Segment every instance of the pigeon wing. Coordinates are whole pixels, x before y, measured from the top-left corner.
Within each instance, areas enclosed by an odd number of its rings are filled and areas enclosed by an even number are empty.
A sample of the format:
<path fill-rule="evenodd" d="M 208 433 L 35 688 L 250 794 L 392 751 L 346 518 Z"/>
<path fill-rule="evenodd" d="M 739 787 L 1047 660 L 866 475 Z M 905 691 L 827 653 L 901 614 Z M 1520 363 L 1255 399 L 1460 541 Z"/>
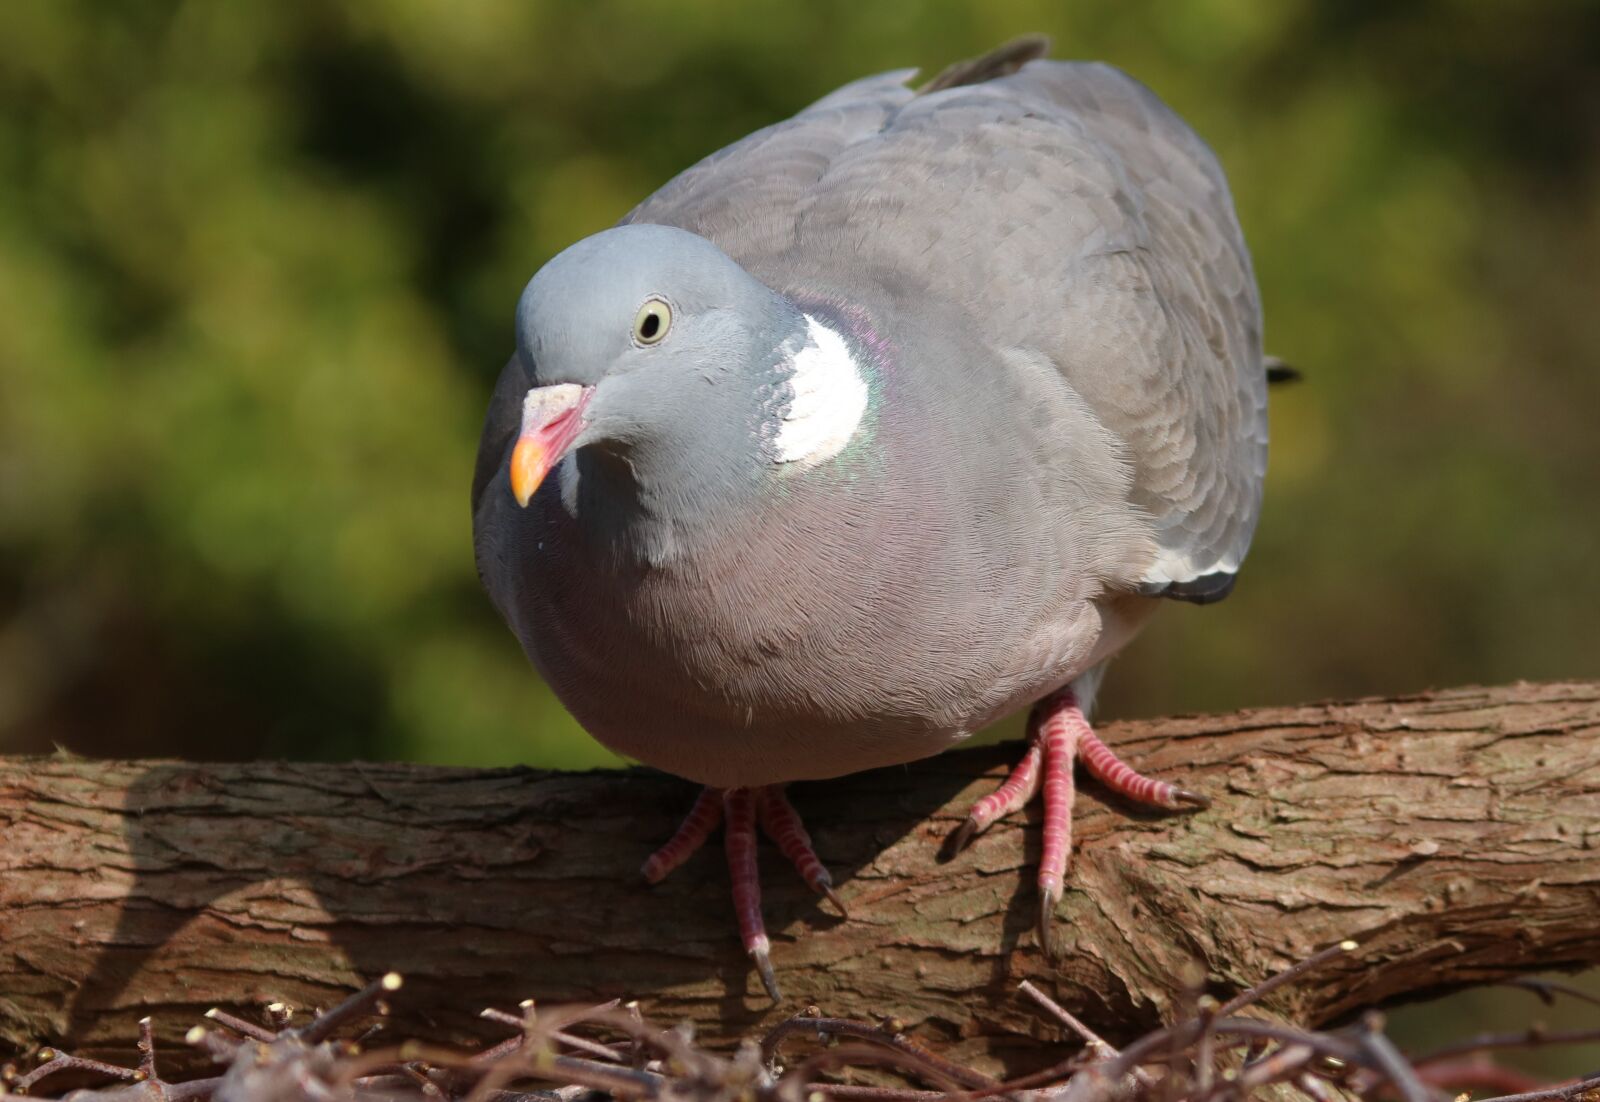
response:
<path fill-rule="evenodd" d="M 1226 596 L 1243 559 L 1258 516 L 1266 454 L 1266 373 L 1261 348 L 1261 312 L 1250 261 L 1221 169 L 1205 144 L 1147 88 L 1112 67 L 1093 63 L 1031 61 L 1013 73 L 918 94 L 905 87 L 910 72 L 887 73 L 848 85 L 784 122 L 758 132 L 691 167 L 644 202 L 626 220 L 677 225 L 706 235 L 760 278 L 824 284 L 847 270 L 915 280 L 920 295 L 960 308 L 994 348 L 1047 358 L 1112 437 L 1131 472 L 1124 506 L 1149 521 L 1156 552 L 1108 572 L 1113 583 L 1151 594 L 1205 602 Z"/>

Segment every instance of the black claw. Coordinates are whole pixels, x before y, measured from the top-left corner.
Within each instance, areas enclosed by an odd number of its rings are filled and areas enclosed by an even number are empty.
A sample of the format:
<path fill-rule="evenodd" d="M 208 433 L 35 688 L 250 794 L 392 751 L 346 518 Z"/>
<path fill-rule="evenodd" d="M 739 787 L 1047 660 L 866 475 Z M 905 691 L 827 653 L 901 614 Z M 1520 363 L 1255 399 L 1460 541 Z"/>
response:
<path fill-rule="evenodd" d="M 948 848 L 949 855 L 953 857 L 963 851 L 975 835 L 978 829 L 976 821 L 969 817 L 950 837 Z"/>
<path fill-rule="evenodd" d="M 782 997 L 771 962 L 769 952 L 764 948 L 759 948 L 749 951 L 753 960 L 764 988 L 774 1003 L 781 1003 Z"/>
<path fill-rule="evenodd" d="M 1054 911 L 1060 897 L 1059 894 L 1048 889 L 1041 889 L 1041 896 L 1038 923 L 1038 936 L 1040 945 L 1046 957 L 1052 961 L 1056 959 L 1055 949 L 1051 936 L 1051 929 Z"/>
<path fill-rule="evenodd" d="M 1202 809 L 1209 808 L 1212 802 L 1210 797 L 1193 791 L 1182 789 L 1174 789 L 1172 798 L 1179 803 Z"/>
<path fill-rule="evenodd" d="M 825 885 L 820 888 L 821 893 L 828 899 L 839 912 L 842 917 L 848 920 L 849 916 L 847 909 L 844 904 L 831 885 Z"/>

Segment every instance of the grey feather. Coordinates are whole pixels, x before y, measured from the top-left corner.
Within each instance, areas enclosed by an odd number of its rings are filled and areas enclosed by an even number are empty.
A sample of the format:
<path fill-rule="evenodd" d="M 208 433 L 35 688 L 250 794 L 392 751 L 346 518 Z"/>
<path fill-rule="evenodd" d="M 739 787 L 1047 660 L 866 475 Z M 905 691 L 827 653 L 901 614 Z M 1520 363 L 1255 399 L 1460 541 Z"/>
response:
<path fill-rule="evenodd" d="M 1238 577 L 1234 572 L 1221 571 L 1188 580 L 1163 583 L 1145 583 L 1138 589 L 1142 595 L 1175 599 L 1197 604 L 1210 604 L 1222 600 L 1230 594 Z"/>
<path fill-rule="evenodd" d="M 1266 458 L 1265 372 L 1257 290 L 1223 177 L 1209 149 L 1145 87 L 1101 64 L 997 62 L 918 96 L 902 71 L 858 81 L 694 165 L 643 202 L 593 248 L 568 250 L 531 283 L 519 325 L 519 352 L 495 390 L 473 487 L 479 573 L 534 661 L 581 723 L 618 751 L 707 784 L 741 785 L 830 776 L 929 755 L 1070 681 L 1087 685 L 1165 596 L 1213 601 L 1230 589 L 1256 521 Z M 872 385 L 869 415 L 840 456 L 801 472 L 771 462 L 770 417 L 796 400 L 791 374 L 808 315 L 843 333 Z M 609 392 L 611 426 L 566 458 L 524 511 L 512 501 L 503 476 L 526 386 L 598 380 Z M 655 351 L 578 352 L 631 317 L 643 286 L 684 298 L 682 329 Z"/>
<path fill-rule="evenodd" d="M 778 280 L 804 266 L 811 280 L 848 267 L 923 278 L 927 295 L 966 309 L 998 347 L 1024 347 L 1048 357 L 1126 449 L 1134 468 L 1134 501 L 1156 521 L 1160 554 L 1141 582 L 1179 582 L 1239 568 L 1256 522 L 1266 458 L 1266 406 L 1259 303 L 1251 267 L 1224 178 L 1210 150 L 1145 87 L 1111 67 L 1091 63 L 1033 62 L 1011 77 L 921 97 L 868 80 L 851 101 L 834 99 L 731 146 L 667 184 L 627 219 L 679 225 L 708 237 L 760 277 Z"/>

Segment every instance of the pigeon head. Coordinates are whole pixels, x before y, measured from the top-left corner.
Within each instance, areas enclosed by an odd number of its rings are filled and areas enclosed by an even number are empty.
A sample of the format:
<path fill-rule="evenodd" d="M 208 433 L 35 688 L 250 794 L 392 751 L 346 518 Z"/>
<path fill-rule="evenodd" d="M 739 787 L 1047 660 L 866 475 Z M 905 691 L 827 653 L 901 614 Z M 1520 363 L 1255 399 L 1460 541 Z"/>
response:
<path fill-rule="evenodd" d="M 583 478 L 639 500 L 670 498 L 677 521 L 686 520 L 684 506 L 723 499 L 762 480 L 836 454 L 854 433 L 866 409 L 867 390 L 856 354 L 841 333 L 753 277 L 706 238 L 677 228 L 641 224 L 616 227 L 580 241 L 555 257 L 533 277 L 520 298 L 516 321 L 517 354 L 532 384 L 523 400 L 521 429 L 510 459 L 510 486 L 524 507 L 563 457 L 577 452 Z"/>

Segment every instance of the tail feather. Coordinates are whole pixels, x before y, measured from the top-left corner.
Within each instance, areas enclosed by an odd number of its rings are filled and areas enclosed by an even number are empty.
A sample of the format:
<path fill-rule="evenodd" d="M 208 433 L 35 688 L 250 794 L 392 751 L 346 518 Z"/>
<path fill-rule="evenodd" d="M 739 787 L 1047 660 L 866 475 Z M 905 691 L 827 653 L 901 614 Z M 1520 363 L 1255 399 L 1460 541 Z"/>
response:
<path fill-rule="evenodd" d="M 1277 357 L 1268 356 L 1263 359 L 1268 384 L 1276 384 L 1297 382 L 1303 379 L 1303 374 L 1296 368 Z"/>
<path fill-rule="evenodd" d="M 951 64 L 918 90 L 917 94 L 922 95 L 954 87 L 977 84 L 1013 74 L 1028 62 L 1044 57 L 1049 51 L 1051 44 L 1049 37 L 1039 34 L 1023 36 L 997 47 L 978 57 Z"/>

